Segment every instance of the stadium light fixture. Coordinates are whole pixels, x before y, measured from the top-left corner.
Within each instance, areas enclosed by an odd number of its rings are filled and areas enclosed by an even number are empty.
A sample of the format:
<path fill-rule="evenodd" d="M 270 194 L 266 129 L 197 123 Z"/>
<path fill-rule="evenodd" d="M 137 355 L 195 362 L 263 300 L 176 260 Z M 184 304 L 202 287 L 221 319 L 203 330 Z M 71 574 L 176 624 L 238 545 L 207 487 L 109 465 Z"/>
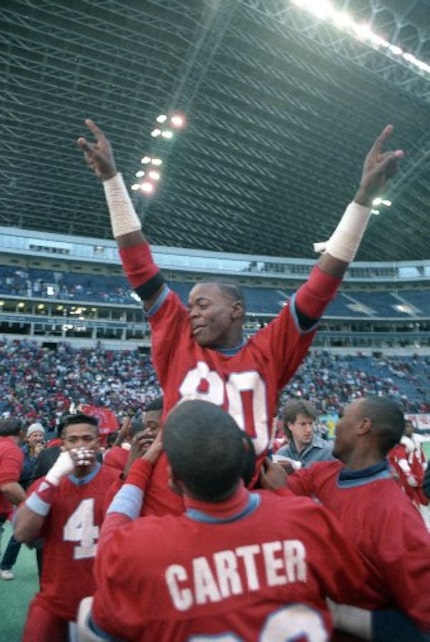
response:
<path fill-rule="evenodd" d="M 166 129 L 162 131 L 161 134 L 162 137 L 169 140 L 173 138 L 173 134 L 174 135 L 172 131 L 168 129 Z"/>
<path fill-rule="evenodd" d="M 152 158 L 151 160 L 151 164 L 155 166 L 161 166 L 163 161 L 159 158 Z"/>
<path fill-rule="evenodd" d="M 147 164 L 151 162 L 151 157 L 147 155 L 143 157 L 142 156 L 141 163 L 143 164 Z"/>
<path fill-rule="evenodd" d="M 150 170 L 148 173 L 148 178 L 154 181 L 159 181 L 161 177 L 161 175 L 159 171 L 157 170 Z"/>
<path fill-rule="evenodd" d="M 181 129 L 185 127 L 186 123 L 186 119 L 184 114 L 180 113 L 174 113 L 171 117 L 169 122 L 172 127 L 176 129 Z"/>
<path fill-rule="evenodd" d="M 166 122 L 167 118 L 167 116 L 163 114 L 159 114 L 161 115 L 157 116 L 156 121 L 157 123 L 162 124 Z"/>
<path fill-rule="evenodd" d="M 151 131 L 151 136 L 155 138 L 161 135 L 162 133 L 161 129 L 157 128 L 156 128 Z"/>
<path fill-rule="evenodd" d="M 155 187 L 153 183 L 149 181 L 144 181 L 144 182 L 140 184 L 140 188 L 143 193 L 148 194 L 148 195 L 153 193 L 155 191 Z"/>

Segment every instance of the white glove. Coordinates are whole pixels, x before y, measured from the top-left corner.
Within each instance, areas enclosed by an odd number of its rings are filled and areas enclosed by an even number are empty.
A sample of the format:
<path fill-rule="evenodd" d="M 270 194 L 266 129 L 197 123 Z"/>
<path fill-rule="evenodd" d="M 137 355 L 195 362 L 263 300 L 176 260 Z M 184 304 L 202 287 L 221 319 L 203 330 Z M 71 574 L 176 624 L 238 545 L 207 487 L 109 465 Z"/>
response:
<path fill-rule="evenodd" d="M 48 482 L 56 486 L 58 486 L 62 478 L 67 475 L 73 472 L 75 467 L 75 464 L 69 452 L 67 451 L 63 451 L 58 458 L 54 464 L 48 472 L 45 478 Z"/>

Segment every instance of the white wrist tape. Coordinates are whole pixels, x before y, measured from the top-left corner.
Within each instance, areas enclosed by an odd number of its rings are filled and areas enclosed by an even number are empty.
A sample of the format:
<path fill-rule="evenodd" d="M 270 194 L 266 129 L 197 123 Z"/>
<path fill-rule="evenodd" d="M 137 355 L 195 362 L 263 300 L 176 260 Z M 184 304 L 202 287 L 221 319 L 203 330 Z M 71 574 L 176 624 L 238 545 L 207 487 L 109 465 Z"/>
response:
<path fill-rule="evenodd" d="M 91 610 L 93 599 L 91 596 L 81 600 L 78 610 L 77 627 L 79 642 L 105 642 L 109 639 L 110 640 L 114 639 L 110 637 L 102 637 L 90 629 L 89 620 L 91 614 Z"/>
<path fill-rule="evenodd" d="M 370 208 L 362 206 L 352 201 L 347 207 L 337 227 L 326 243 L 314 243 L 314 251 L 319 252 L 325 251 L 335 258 L 342 261 L 349 263 L 353 261 L 357 252 L 369 220 L 370 216 Z"/>
<path fill-rule="evenodd" d="M 327 601 L 333 620 L 334 626 L 339 630 L 356 635 L 365 640 L 372 640 L 372 630 L 371 611 L 366 610 L 361 608 L 348 605 L 343 605 L 337 604 L 328 599 Z"/>
<path fill-rule="evenodd" d="M 67 475 L 73 472 L 75 465 L 71 456 L 68 451 L 63 451 L 59 456 L 54 464 L 48 472 L 45 477 L 48 482 L 56 486 L 58 486 L 62 478 Z"/>
<path fill-rule="evenodd" d="M 117 173 L 115 176 L 103 182 L 103 186 L 110 215 L 112 230 L 114 238 L 142 229 L 141 222 L 137 215 L 121 174 Z"/>

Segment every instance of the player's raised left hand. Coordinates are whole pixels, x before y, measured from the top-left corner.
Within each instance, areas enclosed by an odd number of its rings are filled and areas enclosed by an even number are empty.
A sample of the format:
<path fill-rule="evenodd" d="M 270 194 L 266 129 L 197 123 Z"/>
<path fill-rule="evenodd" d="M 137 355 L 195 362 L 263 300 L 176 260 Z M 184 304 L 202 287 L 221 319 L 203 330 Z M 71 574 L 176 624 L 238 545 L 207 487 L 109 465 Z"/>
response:
<path fill-rule="evenodd" d="M 399 162 L 404 156 L 403 150 L 398 149 L 384 152 L 383 147 L 386 142 L 393 132 L 393 126 L 388 124 L 376 139 L 365 159 L 363 167 L 360 185 L 354 200 L 358 204 L 371 207 L 373 199 L 383 194 L 389 179 L 397 172 Z"/>

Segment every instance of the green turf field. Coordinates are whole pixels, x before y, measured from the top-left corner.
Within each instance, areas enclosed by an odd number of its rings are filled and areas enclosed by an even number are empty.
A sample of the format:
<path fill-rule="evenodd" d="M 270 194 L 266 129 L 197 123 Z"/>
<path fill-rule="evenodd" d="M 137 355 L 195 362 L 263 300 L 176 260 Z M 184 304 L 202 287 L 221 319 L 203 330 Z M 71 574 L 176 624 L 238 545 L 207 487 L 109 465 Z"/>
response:
<path fill-rule="evenodd" d="M 0 579 L 0 637 L 3 642 L 20 642 L 29 603 L 33 595 L 38 589 L 38 582 L 36 558 L 35 551 L 28 549 L 24 544 L 21 548 L 16 564 L 13 569 L 15 575 L 15 579 L 11 581 L 5 581 Z M 11 532 L 10 524 L 7 524 L 1 540 L 1 549 L 3 553 L 7 545 Z"/>

